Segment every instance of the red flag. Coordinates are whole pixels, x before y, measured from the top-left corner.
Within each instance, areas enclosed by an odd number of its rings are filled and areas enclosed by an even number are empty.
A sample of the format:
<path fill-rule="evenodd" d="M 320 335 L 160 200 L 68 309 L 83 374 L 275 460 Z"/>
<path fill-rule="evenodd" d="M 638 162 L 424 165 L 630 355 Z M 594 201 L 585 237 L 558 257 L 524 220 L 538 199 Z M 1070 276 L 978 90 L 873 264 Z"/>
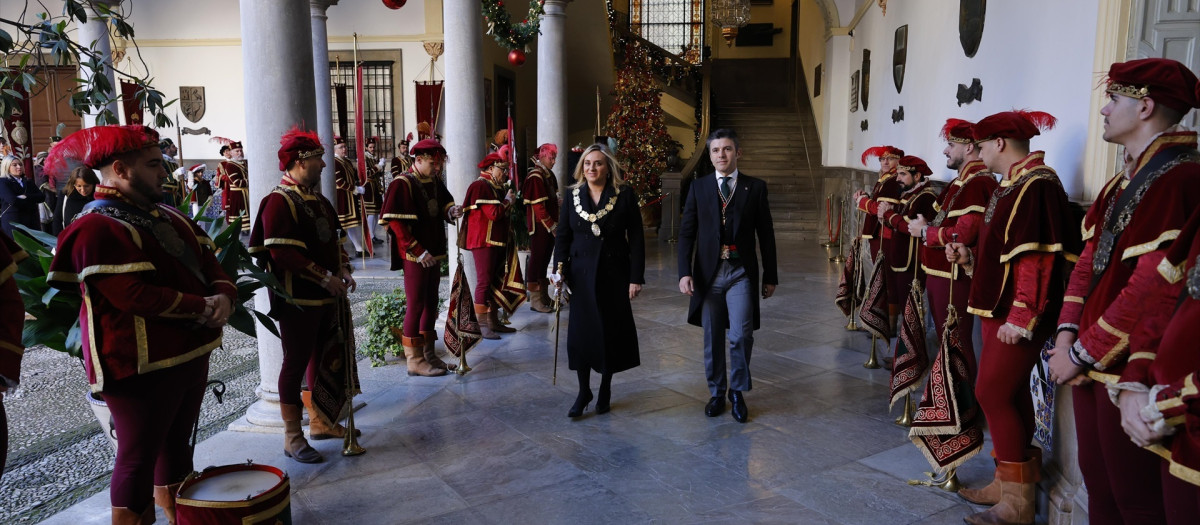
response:
<path fill-rule="evenodd" d="M 363 71 L 362 64 L 357 64 L 355 70 L 355 140 L 359 186 L 365 186 L 367 177 L 365 155 L 365 149 L 363 79 Z M 373 240 L 365 233 L 371 231 L 367 222 L 366 204 L 361 195 L 352 194 L 352 199 L 356 198 L 359 203 L 362 225 L 364 249 L 370 256 L 374 256 Z"/>
<path fill-rule="evenodd" d="M 860 311 L 860 318 L 867 331 L 877 337 L 884 339 L 890 339 L 893 335 L 888 312 L 886 282 L 884 272 L 885 265 L 888 264 L 886 259 L 881 253 L 876 256 L 876 262 Z"/>
<path fill-rule="evenodd" d="M 925 335 L 925 318 L 923 292 L 919 281 L 914 281 L 907 299 L 899 329 L 899 338 L 896 344 L 890 383 L 890 407 L 898 400 L 918 388 L 929 367 L 929 360 Z"/>
<path fill-rule="evenodd" d="M 957 330 L 958 323 L 956 309 L 951 305 L 948 310 L 948 317 L 943 329 L 941 346 L 929 374 L 924 395 L 915 413 L 909 435 L 911 440 L 923 454 L 937 472 L 942 473 L 967 461 L 982 449 L 984 438 L 980 423 L 979 411 Z"/>
<path fill-rule="evenodd" d="M 447 350 L 457 357 L 461 357 L 463 351 L 468 351 L 481 340 L 481 333 L 473 304 L 473 300 L 463 267 L 462 260 L 460 256 L 452 286 L 446 322 L 443 337 Z"/>

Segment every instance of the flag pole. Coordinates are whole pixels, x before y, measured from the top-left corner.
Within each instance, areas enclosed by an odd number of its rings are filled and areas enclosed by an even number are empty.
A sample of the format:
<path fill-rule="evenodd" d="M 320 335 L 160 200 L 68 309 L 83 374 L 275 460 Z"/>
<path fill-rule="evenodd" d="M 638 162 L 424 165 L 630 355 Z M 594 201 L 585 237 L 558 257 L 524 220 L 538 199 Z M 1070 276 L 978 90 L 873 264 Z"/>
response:
<path fill-rule="evenodd" d="M 355 102 L 355 139 L 358 175 L 358 187 L 365 187 L 364 177 L 366 168 L 365 164 L 363 95 L 362 74 L 361 65 L 358 59 L 358 45 L 357 34 L 356 31 L 353 35 L 354 92 Z M 365 199 L 357 193 L 357 189 L 350 194 L 350 199 L 358 198 L 360 215 L 360 226 L 364 256 L 362 260 L 363 269 L 366 270 L 366 255 L 373 257 L 373 241 L 366 236 L 368 228 Z"/>

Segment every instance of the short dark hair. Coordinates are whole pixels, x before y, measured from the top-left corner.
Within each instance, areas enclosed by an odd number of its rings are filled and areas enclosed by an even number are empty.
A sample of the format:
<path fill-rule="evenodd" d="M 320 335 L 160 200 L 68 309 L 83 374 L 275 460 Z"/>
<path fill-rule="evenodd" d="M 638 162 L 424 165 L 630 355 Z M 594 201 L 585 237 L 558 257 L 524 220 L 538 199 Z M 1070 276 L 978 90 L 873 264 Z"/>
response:
<path fill-rule="evenodd" d="M 720 139 L 729 139 L 733 141 L 735 148 L 740 150 L 740 141 L 735 130 L 728 128 L 720 128 L 715 130 L 711 133 L 706 141 L 706 145 L 705 146 L 706 150 L 711 146 L 711 142 Z"/>

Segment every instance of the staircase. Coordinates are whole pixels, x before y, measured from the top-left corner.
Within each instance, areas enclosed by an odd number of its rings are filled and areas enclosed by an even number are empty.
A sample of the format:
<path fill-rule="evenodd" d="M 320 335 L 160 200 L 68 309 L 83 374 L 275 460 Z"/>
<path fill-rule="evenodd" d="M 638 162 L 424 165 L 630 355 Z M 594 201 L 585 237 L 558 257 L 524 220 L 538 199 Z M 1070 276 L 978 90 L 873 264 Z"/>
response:
<path fill-rule="evenodd" d="M 825 235 L 825 227 L 820 186 L 822 174 L 820 145 L 814 121 L 807 106 L 798 111 L 790 108 L 732 107 L 721 108 L 713 129 L 725 127 L 736 131 L 741 142 L 742 156 L 738 164 L 739 171 L 765 180 L 768 188 L 772 216 L 777 240 L 816 240 Z"/>

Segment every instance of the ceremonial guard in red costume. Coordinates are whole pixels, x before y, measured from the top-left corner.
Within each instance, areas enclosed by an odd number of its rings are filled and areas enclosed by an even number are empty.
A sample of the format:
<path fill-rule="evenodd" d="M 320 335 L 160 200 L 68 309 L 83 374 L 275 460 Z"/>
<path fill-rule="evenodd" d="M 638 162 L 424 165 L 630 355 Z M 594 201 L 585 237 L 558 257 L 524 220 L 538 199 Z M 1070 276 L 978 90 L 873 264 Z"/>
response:
<path fill-rule="evenodd" d="M 391 178 L 386 181 L 390 184 L 390 181 L 403 174 L 411 168 L 414 160 L 412 155 L 410 155 L 410 146 L 412 139 L 411 131 L 405 138 L 397 143 L 396 156 L 391 159 L 390 164 L 390 170 Z"/>
<path fill-rule="evenodd" d="M 17 387 L 19 383 L 20 364 L 24 349 L 22 342 L 22 334 L 24 319 L 24 308 L 14 276 L 18 265 L 28 255 L 6 235 L 0 231 L 0 475 L 2 477 L 7 456 L 8 434 L 7 416 L 3 406 L 3 395 L 8 389 Z"/>
<path fill-rule="evenodd" d="M 163 157 L 164 171 L 168 174 L 163 184 L 163 203 L 173 207 L 179 208 L 183 206 L 184 188 L 179 178 L 180 174 L 178 173 L 179 167 L 174 157 L 178 154 L 178 149 L 171 139 L 165 138 L 160 141 L 159 146 Z"/>
<path fill-rule="evenodd" d="M 95 198 L 61 234 L 47 280 L 56 287 L 84 295 L 80 318 L 85 369 L 93 391 L 102 394 L 120 435 L 110 491 L 114 523 L 153 523 L 152 500 L 164 508 L 170 521 L 174 521 L 173 489 L 194 469 L 189 439 L 198 418 L 208 372 L 209 353 L 221 344 L 223 330 L 238 292 L 215 258 L 213 244 L 201 228 L 176 209 L 161 204 L 164 173 L 157 132 L 142 126 L 97 126 L 71 134 L 51 151 L 46 168 L 53 173 L 64 173 L 70 165 L 81 164 L 101 172 L 103 180 L 94 193 Z"/>
<path fill-rule="evenodd" d="M 402 341 L 409 375 L 439 376 L 456 367 L 442 361 L 435 352 L 436 333 L 435 322 L 438 315 L 438 296 L 440 280 L 440 265 L 447 255 L 446 224 L 461 216 L 462 212 L 438 174 L 447 154 L 444 149 L 435 139 L 424 139 L 412 148 L 416 159 L 408 170 L 397 175 L 390 183 L 380 216 L 391 239 L 391 270 L 403 270 L 404 286 L 408 307 L 404 321 Z"/>
<path fill-rule="evenodd" d="M 1036 481 L 1040 478 L 1040 455 L 1028 449 L 1036 427 L 1028 379 L 1044 343 L 1053 333 L 1067 276 L 1065 267 L 1076 259 L 1080 243 L 1067 196 L 1055 171 L 1044 163 L 1044 151 L 1029 152 L 1029 139 L 1055 124 L 1055 117 L 1043 112 L 1011 111 L 992 115 L 975 124 L 972 135 L 980 147 L 981 158 L 990 171 L 1006 174 L 985 210 L 976 251 L 970 252 L 959 243 L 947 244 L 947 259 L 972 268 L 973 277 L 967 311 L 981 317 L 983 346 L 975 393 L 988 423 L 997 464 L 994 484 L 984 492 L 999 492 L 998 503 L 989 510 L 967 517 L 967 523 L 1033 523 Z"/>
<path fill-rule="evenodd" d="M 336 204 L 337 216 L 341 227 L 345 232 L 354 248 L 356 257 L 362 257 L 364 252 L 362 225 L 362 202 L 366 189 L 361 183 L 357 169 L 353 161 L 346 157 L 347 147 L 344 139 L 340 137 L 334 137 L 334 172 L 336 192 Z"/>
<path fill-rule="evenodd" d="M 1059 324 L 1059 332 L 1050 366 L 1052 375 L 1060 382 L 1072 382 L 1080 466 L 1089 494 L 1089 516 L 1093 523 L 1163 523 L 1162 501 L 1155 496 L 1161 491 L 1158 458 L 1133 444 L 1124 433 L 1120 410 L 1110 401 L 1108 388 L 1119 388 L 1121 374 L 1130 357 L 1130 338 L 1143 311 L 1144 291 L 1134 284 L 1153 279 L 1156 269 L 1193 210 L 1200 209 L 1200 159 L 1196 154 L 1197 134 L 1177 126 L 1184 115 L 1194 107 L 1200 107 L 1197 77 L 1182 64 L 1170 59 L 1141 59 L 1112 65 L 1108 73 L 1109 103 L 1101 110 L 1105 123 L 1104 140 L 1123 145 L 1127 162 L 1124 170 L 1109 181 L 1083 221 L 1082 230 L 1086 245 L 1072 274 Z M 1146 404 L 1143 396 L 1122 396 L 1139 408 Z"/>
<path fill-rule="evenodd" d="M 1130 339 L 1131 356 L 1120 378 L 1118 399 L 1124 431 L 1134 444 L 1145 447 L 1163 458 L 1160 464 L 1161 491 L 1166 523 L 1176 525 L 1200 523 L 1200 426 L 1196 425 L 1200 407 L 1200 352 L 1196 352 L 1196 342 L 1200 337 L 1200 213 L 1194 213 L 1153 273 L 1143 273 L 1141 264 L 1128 286 L 1137 289 L 1142 316 Z M 1144 493 L 1145 497 L 1153 499 L 1156 494 Z M 1196 160 L 1190 162 L 1195 170 Z"/>
<path fill-rule="evenodd" d="M 364 153 L 364 162 L 366 169 L 366 176 L 363 182 L 364 192 L 362 196 L 366 213 L 365 226 L 367 230 L 367 238 L 373 243 L 382 242 L 376 236 L 376 228 L 387 185 L 382 179 L 384 166 L 386 161 L 377 156 L 378 137 L 371 137 L 365 146 Z"/>
<path fill-rule="evenodd" d="M 530 306 L 532 310 L 545 313 L 553 312 L 553 304 L 548 295 L 547 269 L 554 246 L 554 234 L 559 215 L 560 197 L 556 176 L 552 170 L 556 162 L 558 151 L 557 145 L 548 143 L 539 147 L 537 156 L 532 159 L 532 164 L 522 185 L 522 194 L 526 208 L 526 224 L 530 237 L 530 253 L 527 271 L 527 287 L 530 293 Z"/>
<path fill-rule="evenodd" d="M 901 298 L 906 298 L 915 276 L 924 281 L 923 274 L 917 276 L 921 265 L 919 241 L 908 234 L 908 222 L 915 219 L 920 215 L 932 215 L 936 213 L 937 194 L 930 184 L 928 177 L 932 172 L 924 160 L 914 156 L 906 156 L 900 159 L 896 172 L 896 179 L 902 191 L 898 204 L 880 203 L 878 207 L 878 218 L 883 228 L 891 230 L 890 251 L 886 254 L 888 263 L 892 271 L 893 282 L 888 284 L 899 289 Z"/>
<path fill-rule="evenodd" d="M 320 176 L 325 164 L 322 158 L 324 151 L 315 133 L 294 128 L 283 136 L 278 154 L 280 170 L 286 172 L 278 186 L 261 201 L 248 249 L 280 282 L 290 298 L 271 294 L 271 316 L 277 320 L 283 348 L 283 361 L 278 380 L 278 392 L 285 429 L 284 454 L 302 463 L 318 463 L 324 458 L 305 440 L 301 426 L 301 405 L 308 409 L 311 439 L 343 438 L 347 429 L 336 422 L 344 405 L 346 389 L 344 366 L 355 366 L 343 360 L 345 330 L 353 331 L 345 314 L 347 292 L 356 288 L 333 206 L 319 191 Z M 309 389 L 301 391 L 302 378 Z"/>
<path fill-rule="evenodd" d="M 882 239 L 891 237 L 891 232 L 882 230 L 877 218 L 879 202 L 898 204 L 901 191 L 899 185 L 895 178 L 898 161 L 905 155 L 903 150 L 890 146 L 880 146 L 867 149 L 862 156 L 861 161 L 865 165 L 869 157 L 878 157 L 880 165 L 880 176 L 869 195 L 861 191 L 856 192 L 853 196 L 857 208 L 866 213 L 864 218 L 860 238 L 869 240 L 870 252 L 869 257 L 874 259 L 880 251 Z"/>
<path fill-rule="evenodd" d="M 509 228 L 508 208 L 516 201 L 512 191 L 505 191 L 504 182 L 508 166 L 507 160 L 497 152 L 488 154 L 478 165 L 482 173 L 468 188 L 463 204 L 463 209 L 467 218 L 465 249 L 470 250 L 474 259 L 476 276 L 475 309 L 479 319 L 482 336 L 487 339 L 499 339 L 498 333 L 509 333 L 517 331 L 501 324 L 498 317 L 498 308 L 493 297 L 494 290 L 500 287 L 505 262 L 506 248 L 511 239 Z"/>
<path fill-rule="evenodd" d="M 249 180 L 248 163 L 244 157 L 244 150 L 241 142 L 230 142 L 229 147 L 229 160 L 222 161 L 218 166 L 217 175 L 218 185 L 222 193 L 222 206 L 224 210 L 227 223 L 232 223 L 234 219 L 243 214 L 248 214 L 249 190 L 248 186 Z M 250 229 L 250 222 L 248 216 L 242 219 L 241 227 L 242 233 L 248 233 Z"/>
<path fill-rule="evenodd" d="M 942 130 L 942 137 L 947 143 L 944 153 L 947 158 L 947 168 L 956 170 L 959 174 L 944 189 L 938 199 L 938 210 L 935 216 L 921 215 L 909 222 L 908 229 L 910 235 L 923 240 L 921 263 L 926 276 L 925 284 L 938 335 L 942 333 L 951 297 L 957 314 L 959 341 L 972 378 L 976 376 L 977 367 L 972 339 L 974 316 L 967 311 L 971 277 L 960 268 L 956 269 L 944 257 L 944 245 L 955 240 L 973 250 L 976 246 L 982 218 L 992 194 L 999 187 L 995 177 L 979 158 L 979 151 L 972 134 L 973 123 L 957 119 L 948 119 Z"/>

